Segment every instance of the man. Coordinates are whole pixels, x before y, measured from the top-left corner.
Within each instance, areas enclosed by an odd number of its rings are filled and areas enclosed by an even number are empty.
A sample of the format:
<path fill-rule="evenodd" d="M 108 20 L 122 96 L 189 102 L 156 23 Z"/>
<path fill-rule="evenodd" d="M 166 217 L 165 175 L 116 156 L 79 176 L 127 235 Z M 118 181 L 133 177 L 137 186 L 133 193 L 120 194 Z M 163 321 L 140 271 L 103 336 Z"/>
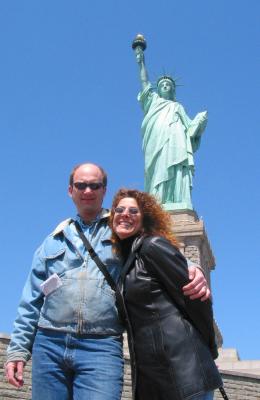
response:
<path fill-rule="evenodd" d="M 114 295 L 110 287 L 85 248 L 78 234 L 73 219 L 68 219 L 60 224 L 44 241 L 34 256 L 32 268 L 25 286 L 7 353 L 6 374 L 9 383 L 19 388 L 23 383 L 23 367 L 32 355 L 32 400 L 69 400 L 73 399 L 112 400 L 119 400 L 121 396 L 123 375 L 122 337 L 123 327 L 119 322 Z M 121 263 L 112 253 L 110 238 L 111 233 L 108 224 L 108 210 L 102 209 L 102 202 L 106 191 L 107 177 L 103 169 L 95 164 L 85 163 L 77 166 L 72 170 L 69 186 L 69 195 L 74 202 L 78 213 L 76 219 L 98 255 L 115 281 L 119 278 Z M 195 279 L 185 288 L 186 294 L 194 298 L 200 297 L 204 300 L 209 297 L 209 291 L 202 273 L 199 269 L 191 268 L 190 277 Z"/>
<path fill-rule="evenodd" d="M 136 47 L 136 59 L 140 69 L 140 78 L 142 86 L 142 90 L 138 97 L 144 112 L 144 118 L 142 124 L 142 144 L 145 160 L 145 190 L 158 198 L 166 210 L 187 209 L 193 209 L 191 200 L 192 178 L 194 171 L 194 162 L 193 153 L 199 148 L 201 136 L 206 126 L 207 120 L 207 112 L 198 113 L 193 120 L 188 117 L 182 105 L 175 101 L 175 81 L 169 76 L 163 76 L 158 79 L 157 84 L 157 93 L 152 87 L 151 83 L 149 82 L 147 70 L 145 64 L 143 51 L 140 47 Z"/>

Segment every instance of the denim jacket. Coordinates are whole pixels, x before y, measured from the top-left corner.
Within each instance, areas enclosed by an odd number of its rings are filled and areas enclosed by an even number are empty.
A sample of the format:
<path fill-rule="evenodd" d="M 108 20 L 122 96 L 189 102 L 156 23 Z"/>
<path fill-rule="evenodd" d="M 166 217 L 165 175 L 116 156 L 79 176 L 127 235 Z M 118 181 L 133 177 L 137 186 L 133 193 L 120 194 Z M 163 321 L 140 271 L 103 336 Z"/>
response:
<path fill-rule="evenodd" d="M 103 335 L 117 335 L 123 333 L 123 328 L 119 321 L 115 301 L 114 293 L 106 281 L 103 275 L 87 252 L 76 230 L 73 220 L 69 219 L 60 224 L 45 240 L 35 253 L 33 260 L 32 267 L 24 288 L 21 301 L 18 310 L 18 314 L 7 352 L 7 361 L 20 360 L 28 361 L 31 356 L 33 342 L 38 327 L 71 333 Z M 78 216 L 77 219 L 89 241 L 115 281 L 117 281 L 119 276 L 121 267 L 120 260 L 113 255 L 110 238 L 111 232 L 108 226 L 108 211 L 103 209 L 99 217 L 90 225 L 85 225 Z M 60 279 L 61 285 L 45 296 L 39 286 L 48 279 L 55 272 Z"/>

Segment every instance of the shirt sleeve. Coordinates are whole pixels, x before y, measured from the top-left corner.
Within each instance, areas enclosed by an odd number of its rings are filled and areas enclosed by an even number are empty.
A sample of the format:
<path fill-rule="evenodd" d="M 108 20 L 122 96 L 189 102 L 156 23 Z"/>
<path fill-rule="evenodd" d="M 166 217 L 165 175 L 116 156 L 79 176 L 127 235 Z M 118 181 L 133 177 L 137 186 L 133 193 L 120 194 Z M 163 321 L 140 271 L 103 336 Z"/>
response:
<path fill-rule="evenodd" d="M 26 362 L 30 359 L 32 347 L 37 329 L 40 312 L 44 299 L 43 294 L 40 289 L 40 284 L 46 279 L 45 264 L 42 255 L 42 245 L 35 253 L 32 264 L 32 267 L 24 287 L 21 300 L 18 309 L 18 314 L 14 324 L 14 328 L 7 351 L 7 362 L 12 361 L 17 361 L 21 360 Z"/>

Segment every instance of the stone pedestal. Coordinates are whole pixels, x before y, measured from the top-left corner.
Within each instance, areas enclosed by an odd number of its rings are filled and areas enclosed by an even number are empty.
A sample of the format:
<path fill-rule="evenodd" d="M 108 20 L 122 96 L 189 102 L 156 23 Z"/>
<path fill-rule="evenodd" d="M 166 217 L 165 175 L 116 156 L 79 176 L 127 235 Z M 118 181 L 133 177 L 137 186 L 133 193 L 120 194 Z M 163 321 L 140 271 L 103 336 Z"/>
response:
<path fill-rule="evenodd" d="M 169 212 L 172 216 L 173 222 L 173 230 L 181 246 L 181 250 L 185 256 L 187 258 L 197 263 L 204 269 L 205 275 L 210 287 L 210 271 L 215 268 L 215 259 L 212 251 L 210 245 L 205 228 L 203 221 L 199 219 L 195 211 L 189 210 L 177 210 Z"/>
<path fill-rule="evenodd" d="M 176 210 L 169 212 L 173 220 L 173 230 L 180 244 L 182 253 L 189 259 L 200 265 L 203 269 L 210 288 L 211 288 L 210 271 L 215 269 L 215 259 L 208 239 L 203 220 L 199 219 L 196 212 L 192 210 Z M 221 347 L 223 343 L 223 339 L 216 322 L 215 323 L 215 330 L 218 347 Z"/>

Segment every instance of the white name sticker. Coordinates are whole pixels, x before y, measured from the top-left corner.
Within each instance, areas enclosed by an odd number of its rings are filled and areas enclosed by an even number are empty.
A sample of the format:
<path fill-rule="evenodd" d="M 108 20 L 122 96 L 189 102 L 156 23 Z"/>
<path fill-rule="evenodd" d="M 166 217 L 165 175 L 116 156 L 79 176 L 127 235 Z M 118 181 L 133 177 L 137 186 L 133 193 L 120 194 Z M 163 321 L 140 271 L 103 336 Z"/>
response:
<path fill-rule="evenodd" d="M 45 281 L 40 285 L 40 287 L 45 296 L 49 295 L 51 293 L 59 287 L 62 286 L 62 282 L 58 275 L 55 273 L 54 273 Z"/>

